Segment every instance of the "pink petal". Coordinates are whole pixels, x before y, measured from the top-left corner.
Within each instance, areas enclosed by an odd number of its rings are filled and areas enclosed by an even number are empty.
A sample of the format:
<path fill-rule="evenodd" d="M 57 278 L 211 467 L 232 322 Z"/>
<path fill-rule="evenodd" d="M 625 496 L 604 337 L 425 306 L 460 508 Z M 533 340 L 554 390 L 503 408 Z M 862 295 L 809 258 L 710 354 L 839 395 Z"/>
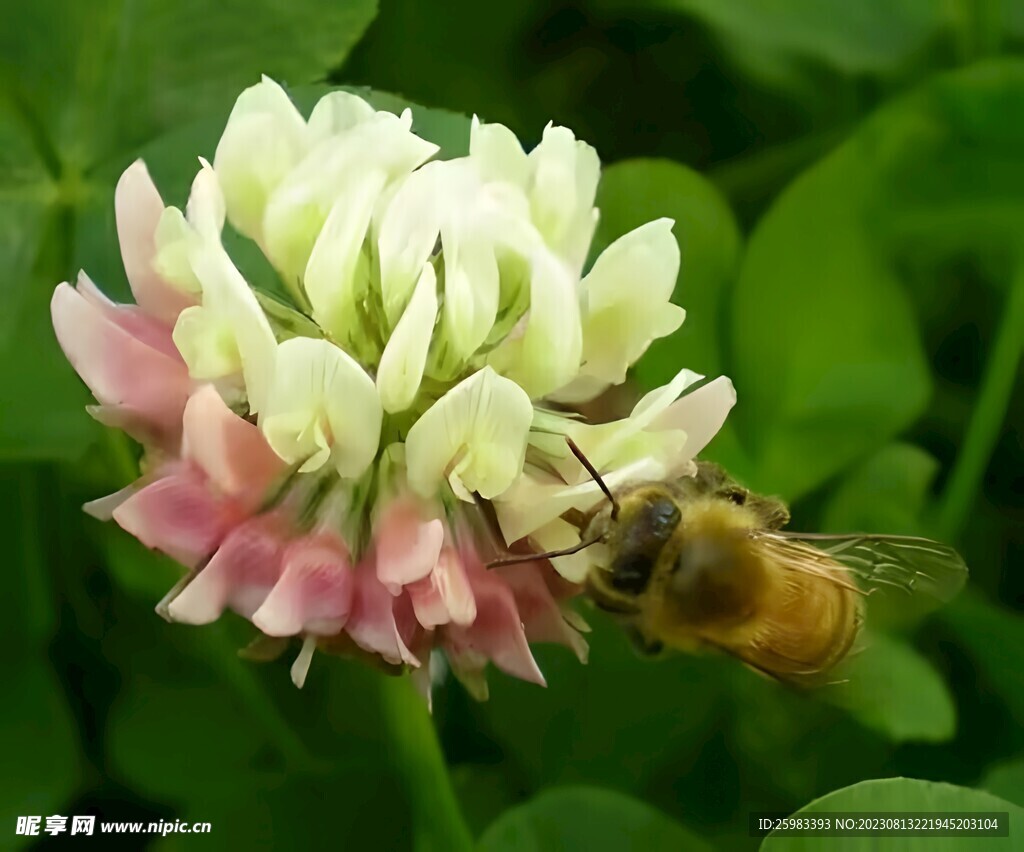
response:
<path fill-rule="evenodd" d="M 137 481 L 109 495 L 85 503 L 82 507 L 84 512 L 97 520 L 106 521 L 112 520 L 114 511 L 143 486 Z"/>
<path fill-rule="evenodd" d="M 472 661 L 484 657 L 489 658 L 496 666 L 512 676 L 542 685 L 547 685 L 530 650 L 512 590 L 503 578 L 478 566 L 469 567 L 469 576 L 477 606 L 477 618 L 469 627 L 451 626 L 444 628 L 445 647 L 455 666 L 462 660 Z"/>
<path fill-rule="evenodd" d="M 136 302 L 145 312 L 172 325 L 181 311 L 196 302 L 191 296 L 178 290 L 160 277 L 153 266 L 156 251 L 155 232 L 164 208 L 164 204 L 142 160 L 137 160 L 121 175 L 115 191 L 115 213 L 123 263 Z"/>
<path fill-rule="evenodd" d="M 538 564 L 533 562 L 493 569 L 512 589 L 526 635 L 530 642 L 549 642 L 565 645 L 574 651 L 581 662 L 586 662 L 589 648 L 582 636 L 565 620 L 561 609 L 553 596 Z"/>
<path fill-rule="evenodd" d="M 291 543 L 285 551 L 282 560 L 284 569 L 272 590 L 252 617 L 252 622 L 269 636 L 285 636 L 305 633 L 328 636 L 337 634 L 344 626 L 352 605 L 353 571 L 346 548 L 339 538 L 330 534 L 319 534 L 302 538 Z"/>
<path fill-rule="evenodd" d="M 114 520 L 148 547 L 164 552 L 183 564 L 192 567 L 214 552 L 229 530 L 241 517 L 236 506 L 213 495 L 197 472 L 182 472 L 163 477 L 144 487 L 111 512 Z"/>
<path fill-rule="evenodd" d="M 438 519 L 424 520 L 418 504 L 412 498 L 398 498 L 387 505 L 375 525 L 375 543 L 377 551 L 377 575 L 379 580 L 387 586 L 397 595 L 405 585 L 420 580 L 429 574 L 437 562 L 444 538 L 444 524 Z"/>
<path fill-rule="evenodd" d="M 272 484 L 286 470 L 286 465 L 269 446 L 258 427 L 233 413 L 223 401 L 213 385 L 205 385 L 193 393 L 186 404 L 183 417 L 184 440 L 183 454 L 197 463 L 216 485 L 226 493 L 237 496 L 253 508 L 259 504 Z"/>
<path fill-rule="evenodd" d="M 170 438 L 179 433 L 182 413 L 190 388 L 190 382 L 185 365 L 146 345 L 110 320 L 103 309 L 95 305 L 65 282 L 56 288 L 51 304 L 51 312 L 56 335 L 67 358 L 103 406 L 129 406 L 152 432 Z"/>
<path fill-rule="evenodd" d="M 183 362 L 180 354 L 173 341 L 173 326 L 150 315 L 136 305 L 118 304 L 110 300 L 95 284 L 84 271 L 80 271 L 76 283 L 76 289 L 89 302 L 101 310 L 106 317 L 137 339 L 177 361 Z"/>
<path fill-rule="evenodd" d="M 345 629 L 354 642 L 366 651 L 379 654 L 388 662 L 399 666 L 404 662 L 418 667 L 419 661 L 404 642 L 396 618 L 395 606 L 402 598 L 394 598 L 389 591 L 377 578 L 372 557 L 364 561 L 355 571 L 352 606 Z"/>
<path fill-rule="evenodd" d="M 169 605 L 168 612 L 173 620 L 191 624 L 213 623 L 228 607 L 250 619 L 263 603 L 280 576 L 282 557 L 287 544 L 286 525 L 277 515 L 265 514 L 241 523 L 228 534 L 209 562 Z"/>
<path fill-rule="evenodd" d="M 736 392 L 729 377 L 722 376 L 681 397 L 670 405 L 651 425 L 652 432 L 673 429 L 686 431 L 687 438 L 684 449 L 687 457 L 695 457 L 706 447 L 722 427 L 729 412 L 736 402 Z"/>
<path fill-rule="evenodd" d="M 457 552 L 451 547 L 443 549 L 431 574 L 407 587 L 417 620 L 425 628 L 431 628 L 451 622 L 462 625 L 470 625 L 476 617 L 476 603 L 468 577 Z"/>

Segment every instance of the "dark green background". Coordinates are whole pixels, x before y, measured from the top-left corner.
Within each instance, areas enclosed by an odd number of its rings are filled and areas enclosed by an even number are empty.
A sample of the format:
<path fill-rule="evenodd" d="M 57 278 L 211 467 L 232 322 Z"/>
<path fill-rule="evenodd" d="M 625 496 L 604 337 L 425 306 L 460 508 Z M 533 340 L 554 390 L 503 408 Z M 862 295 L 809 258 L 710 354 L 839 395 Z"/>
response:
<path fill-rule="evenodd" d="M 0 487 L 7 558 L 0 612 L 5 687 L 0 705 L 0 848 L 16 848 L 15 816 L 98 813 L 103 820 L 210 820 L 213 834 L 152 841 L 155 849 L 464 848 L 460 818 L 485 849 L 757 848 L 745 832 L 749 811 L 793 811 L 820 796 L 865 780 L 904 776 L 981 788 L 1024 806 L 1024 397 L 1019 376 L 1024 333 L 1024 56 L 1024 4 L 1018 0 L 585 0 L 572 4 L 347 0 L 10 2 L 0 5 Z M 478 706 L 453 682 L 438 688 L 432 725 L 405 687 L 353 663 L 317 657 L 304 690 L 291 687 L 286 661 L 260 666 L 236 657 L 252 629 L 233 618 L 203 629 L 166 625 L 152 608 L 179 573 L 118 531 L 81 515 L 79 505 L 132 479 L 137 449 L 86 417 L 87 394 L 61 356 L 48 321 L 52 288 L 84 266 L 108 292 L 124 297 L 111 202 L 117 174 L 143 153 L 169 203 L 182 204 L 198 153 L 210 157 L 233 97 L 265 71 L 308 100 L 310 82 L 368 86 L 432 108 L 417 124 L 454 154 L 465 147 L 468 114 L 506 123 L 531 145 L 551 119 L 595 145 L 605 164 L 598 244 L 659 215 L 673 216 L 684 259 L 676 296 L 690 317 L 674 338 L 657 344 L 635 371 L 637 387 L 653 387 L 682 367 L 734 377 L 740 404 L 709 452 L 751 485 L 793 499 L 796 523 L 807 528 L 923 533 L 958 544 L 972 568 L 971 588 L 943 612 L 876 641 L 852 683 L 809 697 L 788 692 L 720 659 L 638 660 L 614 627 L 593 613 L 592 660 L 583 668 L 562 648 L 538 650 L 548 690 L 491 675 L 491 702 Z M 999 807 L 969 791 L 893 782 L 837 794 L 822 810 L 875 807 Z M 771 849 L 835 848 L 776 839 Z M 88 842 L 64 836 L 37 846 Z"/>

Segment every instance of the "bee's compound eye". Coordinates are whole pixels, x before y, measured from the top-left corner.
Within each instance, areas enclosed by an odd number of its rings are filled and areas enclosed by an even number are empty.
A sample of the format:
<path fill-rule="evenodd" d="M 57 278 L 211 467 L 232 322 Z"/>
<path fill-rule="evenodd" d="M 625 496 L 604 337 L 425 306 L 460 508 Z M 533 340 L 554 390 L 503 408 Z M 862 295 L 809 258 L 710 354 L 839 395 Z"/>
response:
<path fill-rule="evenodd" d="M 626 554 L 613 562 L 611 569 L 610 583 L 612 587 L 619 591 L 635 594 L 640 594 L 645 590 L 650 580 L 654 565 L 653 560 L 644 553 L 634 552 Z"/>

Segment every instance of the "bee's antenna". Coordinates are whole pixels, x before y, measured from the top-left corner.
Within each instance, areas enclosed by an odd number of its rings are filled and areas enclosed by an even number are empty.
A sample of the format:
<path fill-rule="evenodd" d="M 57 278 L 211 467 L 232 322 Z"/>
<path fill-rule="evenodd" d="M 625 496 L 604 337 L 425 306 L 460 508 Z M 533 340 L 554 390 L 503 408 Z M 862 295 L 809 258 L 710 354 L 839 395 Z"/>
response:
<path fill-rule="evenodd" d="M 610 502 L 612 507 L 611 514 L 611 519 L 616 520 L 619 513 L 619 504 L 597 470 L 587 458 L 576 444 L 571 437 L 566 436 L 566 441 L 572 453 L 580 462 L 592 477 L 598 485 Z"/>
<path fill-rule="evenodd" d="M 594 538 L 562 550 L 537 553 L 519 554 L 487 562 L 487 568 L 492 568 L 565 556 L 574 554 L 598 542 L 601 538 Z"/>

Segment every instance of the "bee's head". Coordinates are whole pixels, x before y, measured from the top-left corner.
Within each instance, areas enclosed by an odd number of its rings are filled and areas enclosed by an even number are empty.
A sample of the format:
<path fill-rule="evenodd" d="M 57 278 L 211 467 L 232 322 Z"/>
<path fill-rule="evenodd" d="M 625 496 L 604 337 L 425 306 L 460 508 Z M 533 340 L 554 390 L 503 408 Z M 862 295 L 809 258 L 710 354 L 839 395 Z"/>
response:
<path fill-rule="evenodd" d="M 713 622 L 717 623 L 742 621 L 751 615 L 764 575 L 762 562 L 750 538 L 750 518 L 734 501 L 712 500 L 688 510 L 677 552 L 663 590 L 667 605 L 671 607 L 677 618 L 692 624 Z"/>
<path fill-rule="evenodd" d="M 601 607 L 614 611 L 628 611 L 627 607 L 636 608 L 632 601 L 647 590 L 657 565 L 664 557 L 665 548 L 680 523 L 681 511 L 674 493 L 664 483 L 648 483 L 630 488 L 618 496 L 619 511 L 613 520 L 608 506 L 596 513 L 588 528 L 588 535 L 601 538 L 608 555 L 606 564 L 591 573 L 588 590 Z"/>

